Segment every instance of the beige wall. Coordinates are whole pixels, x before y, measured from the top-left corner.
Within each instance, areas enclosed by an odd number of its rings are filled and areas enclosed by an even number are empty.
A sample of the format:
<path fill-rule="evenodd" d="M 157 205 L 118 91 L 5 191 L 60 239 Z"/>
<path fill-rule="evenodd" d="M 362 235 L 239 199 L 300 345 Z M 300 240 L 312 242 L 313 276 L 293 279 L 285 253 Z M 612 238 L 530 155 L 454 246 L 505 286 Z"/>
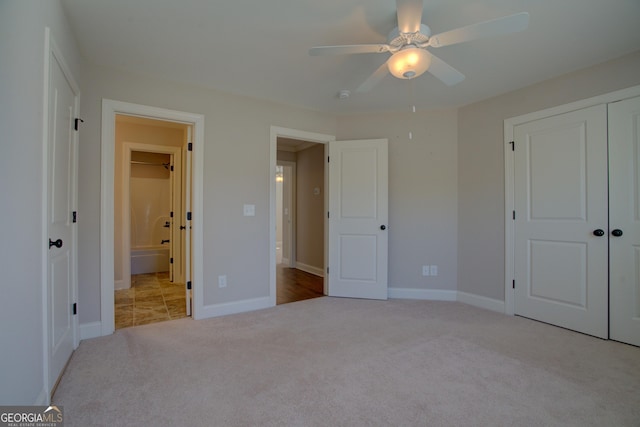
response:
<path fill-rule="evenodd" d="M 322 270 L 324 269 L 324 167 L 324 144 L 316 144 L 311 147 L 296 153 L 296 169 L 297 173 L 296 182 L 296 264 L 301 263 Z M 319 190 L 318 194 L 313 193 L 315 189 Z"/>
<path fill-rule="evenodd" d="M 338 118 L 337 140 L 381 138 L 389 138 L 389 287 L 401 288 L 456 290 L 457 279 L 457 110 L 441 110 L 427 112 L 351 115 Z M 438 265 L 439 275 L 435 277 L 422 277 L 422 265 Z M 414 139 L 408 139 L 411 131 Z"/>
<path fill-rule="evenodd" d="M 203 153 L 194 153 L 194 156 L 204 156 L 204 284 L 195 284 L 204 288 L 204 305 L 218 304 L 268 296 L 269 292 L 269 202 L 272 174 L 269 163 L 270 129 L 271 125 L 327 134 L 335 134 L 335 118 L 330 115 L 283 106 L 274 103 L 235 96 L 215 91 L 122 72 L 86 63 L 81 84 L 85 90 L 82 109 L 85 122 L 80 134 L 80 208 L 83 220 L 80 226 L 79 241 L 80 323 L 100 321 L 100 139 L 101 103 L 103 98 L 201 114 L 205 117 L 205 144 Z M 256 217 L 243 217 L 243 204 L 255 204 Z M 225 274 L 228 279 L 228 287 L 220 289 L 217 285 L 217 276 Z"/>
<path fill-rule="evenodd" d="M 458 118 L 458 168 L 459 172 L 458 203 L 458 254 L 459 274 L 458 290 L 499 300 L 504 300 L 504 186 L 503 125 L 505 119 L 640 84 L 640 51 L 630 55 L 481 102 L 460 108 Z"/>

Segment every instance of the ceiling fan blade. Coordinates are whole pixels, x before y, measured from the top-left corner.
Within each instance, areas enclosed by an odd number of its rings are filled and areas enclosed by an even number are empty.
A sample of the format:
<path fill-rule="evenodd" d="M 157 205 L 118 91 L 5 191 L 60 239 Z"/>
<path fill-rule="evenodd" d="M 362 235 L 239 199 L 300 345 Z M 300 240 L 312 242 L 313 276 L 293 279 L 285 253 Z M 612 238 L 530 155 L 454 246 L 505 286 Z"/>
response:
<path fill-rule="evenodd" d="M 389 73 L 388 68 L 386 60 L 380 67 L 359 86 L 356 90 L 357 93 L 367 92 L 376 85 Z"/>
<path fill-rule="evenodd" d="M 428 71 L 448 86 L 452 86 L 464 80 L 465 76 L 461 73 L 431 53 L 431 63 L 428 69 Z"/>
<path fill-rule="evenodd" d="M 463 27 L 432 36 L 429 40 L 429 45 L 436 48 L 440 47 L 469 41 L 477 39 L 507 34 L 521 31 L 527 28 L 529 20 L 529 15 L 526 11 L 516 14 Z"/>
<path fill-rule="evenodd" d="M 401 33 L 414 33 L 419 31 L 421 25 L 423 6 L 423 0 L 396 0 L 397 8 L 398 28 Z"/>
<path fill-rule="evenodd" d="M 330 46 L 326 46 L 314 47 L 309 50 L 309 54 L 312 56 L 327 55 L 354 54 L 367 53 L 379 53 L 388 52 L 391 46 L 384 44 L 362 44 L 360 45 L 352 45 Z"/>

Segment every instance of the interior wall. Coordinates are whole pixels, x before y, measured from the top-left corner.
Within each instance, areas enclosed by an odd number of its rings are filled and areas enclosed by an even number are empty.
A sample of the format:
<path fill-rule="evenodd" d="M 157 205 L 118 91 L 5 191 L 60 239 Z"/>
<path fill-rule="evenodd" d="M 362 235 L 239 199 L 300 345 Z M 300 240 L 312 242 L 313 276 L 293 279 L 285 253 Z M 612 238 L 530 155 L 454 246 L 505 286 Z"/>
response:
<path fill-rule="evenodd" d="M 100 322 L 100 157 L 101 103 L 103 98 L 200 114 L 205 116 L 205 145 L 203 154 L 195 152 L 193 156 L 204 156 L 204 227 L 203 231 L 205 283 L 194 286 L 203 286 L 204 305 L 220 304 L 269 296 L 270 249 L 269 230 L 270 185 L 273 174 L 269 164 L 270 132 L 271 125 L 327 134 L 335 134 L 335 118 L 330 115 L 227 94 L 217 91 L 123 72 L 87 63 L 82 84 L 86 89 L 83 100 L 84 127 L 81 131 L 80 162 L 80 209 L 85 219 L 79 231 L 79 246 L 81 257 L 79 264 L 80 292 L 80 323 Z M 243 216 L 243 204 L 255 204 L 256 216 Z M 227 275 L 227 287 L 219 289 L 217 282 L 218 275 Z"/>
<path fill-rule="evenodd" d="M 315 144 L 311 147 L 297 152 L 296 173 L 296 264 L 301 264 L 302 270 L 306 265 L 315 269 L 324 270 L 324 185 L 324 144 Z"/>
<path fill-rule="evenodd" d="M 503 301 L 504 297 L 505 234 L 504 229 L 504 145 L 503 128 L 505 119 L 591 97 L 640 84 L 640 51 L 612 61 L 588 68 L 461 108 L 458 117 L 459 146 L 458 157 L 459 183 L 458 192 L 458 236 L 459 290 L 465 292 Z"/>
<path fill-rule="evenodd" d="M 3 284 L 3 296 L 0 300 L 0 312 L 4 327 L 0 328 L 0 379 L 0 401 L 4 405 L 24 405 L 45 404 L 46 400 L 43 366 L 44 345 L 43 314 L 43 282 L 45 273 L 43 269 L 43 213 L 43 140 L 44 48 L 45 26 L 50 27 L 52 35 L 75 79 L 80 80 L 81 70 L 79 54 L 58 0 L 45 1 L 25 0 L 21 1 L 0 1 L 0 100 L 0 125 L 3 141 L 3 153 L 0 157 L 0 193 L 4 199 L 12 202 L 3 204 L 0 232 L 4 248 L 0 261 Z"/>
<path fill-rule="evenodd" d="M 397 288 L 455 290 L 457 286 L 457 179 L 458 172 L 457 157 L 457 111 L 453 109 L 422 112 L 350 115 L 339 117 L 337 127 L 337 140 L 387 138 L 389 142 L 389 267 L 388 271 L 389 287 Z M 422 265 L 438 265 L 438 276 L 422 276 Z"/>

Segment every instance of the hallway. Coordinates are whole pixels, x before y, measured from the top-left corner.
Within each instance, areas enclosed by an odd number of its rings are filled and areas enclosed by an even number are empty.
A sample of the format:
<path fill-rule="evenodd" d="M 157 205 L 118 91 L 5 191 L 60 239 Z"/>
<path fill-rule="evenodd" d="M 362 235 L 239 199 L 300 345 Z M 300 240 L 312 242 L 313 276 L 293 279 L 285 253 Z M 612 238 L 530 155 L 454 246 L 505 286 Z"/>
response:
<path fill-rule="evenodd" d="M 287 267 L 281 264 L 277 264 L 276 268 L 277 296 L 276 301 L 277 305 L 308 299 L 320 297 L 324 296 L 323 289 L 323 278 L 294 268 Z"/>

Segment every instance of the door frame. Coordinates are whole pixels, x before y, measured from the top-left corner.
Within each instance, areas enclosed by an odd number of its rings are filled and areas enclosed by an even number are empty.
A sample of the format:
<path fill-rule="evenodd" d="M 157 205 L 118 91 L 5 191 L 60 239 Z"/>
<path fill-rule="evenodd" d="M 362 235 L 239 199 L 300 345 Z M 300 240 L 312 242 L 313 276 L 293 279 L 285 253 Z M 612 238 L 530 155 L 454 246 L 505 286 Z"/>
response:
<path fill-rule="evenodd" d="M 193 272 L 192 276 L 193 308 L 192 318 L 197 319 L 202 318 L 203 308 L 203 188 L 204 168 L 204 115 L 185 112 L 106 99 L 102 99 L 101 156 L 101 180 L 100 259 L 101 313 L 101 331 L 103 336 L 112 334 L 115 329 L 114 300 L 114 212 L 113 208 L 114 196 L 115 151 L 115 119 L 117 114 L 134 116 L 182 123 L 193 126 L 193 146 L 194 156 L 192 170 L 192 209 L 193 249 L 192 258 Z"/>
<path fill-rule="evenodd" d="M 123 146 L 122 167 L 122 214 L 123 218 L 121 231 L 122 239 L 122 279 L 125 285 L 124 288 L 127 289 L 131 287 L 131 266 L 130 262 L 131 252 L 131 213 L 130 209 L 131 203 L 130 187 L 131 173 L 130 164 L 132 151 L 141 152 L 168 154 L 173 156 L 173 164 L 176 170 L 171 176 L 172 185 L 175 189 L 175 180 L 178 172 L 182 178 L 182 147 L 172 146 L 165 146 L 141 143 L 124 142 Z M 171 192 L 171 199 L 172 206 L 177 206 L 175 192 Z M 175 236 L 175 229 L 170 238 L 170 245 L 176 245 Z M 181 221 L 182 213 L 174 219 Z M 184 189 L 184 183 L 181 183 L 181 187 L 180 194 Z M 180 268 L 184 269 L 185 265 Z"/>
<path fill-rule="evenodd" d="M 289 221 L 286 226 L 287 232 L 287 241 L 289 252 L 289 256 L 287 259 L 287 267 L 295 267 L 296 259 L 296 241 L 297 237 L 296 232 L 296 223 L 297 219 L 296 210 L 296 184 L 297 163 L 290 161 L 277 161 L 277 165 L 281 166 L 284 168 L 289 168 L 291 175 L 291 179 L 285 179 L 283 183 L 283 193 L 289 193 L 289 214 L 288 212 Z M 283 239 L 283 248 L 284 246 L 284 237 Z"/>
<path fill-rule="evenodd" d="M 328 143 L 337 139 L 334 135 L 323 134 L 281 127 L 272 125 L 270 129 L 269 184 L 270 188 L 269 217 L 269 238 L 270 246 L 269 266 L 270 270 L 269 277 L 269 303 L 272 307 L 276 305 L 276 186 L 275 181 L 277 161 L 277 141 L 278 137 L 288 138 L 324 144 L 325 159 L 328 154 Z M 329 197 L 329 179 L 328 162 L 324 161 L 324 207 L 326 211 L 328 205 Z M 326 267 L 328 260 L 329 243 L 328 234 L 328 220 L 325 214 L 324 219 L 325 223 L 324 232 L 324 264 Z M 329 278 L 327 274 L 324 274 L 324 294 L 327 294 L 329 283 Z"/>
<path fill-rule="evenodd" d="M 505 297 L 505 314 L 515 315 L 515 295 L 513 284 L 515 273 L 514 251 L 515 247 L 515 225 L 513 219 L 513 213 L 515 209 L 515 175 L 514 154 L 511 143 L 514 139 L 514 130 L 516 126 L 532 121 L 566 113 L 597 105 L 610 103 L 633 97 L 640 96 L 640 85 L 639 85 L 570 103 L 510 118 L 504 120 L 504 147 L 505 205 L 504 209 L 505 231 L 505 266 L 504 275 Z"/>

